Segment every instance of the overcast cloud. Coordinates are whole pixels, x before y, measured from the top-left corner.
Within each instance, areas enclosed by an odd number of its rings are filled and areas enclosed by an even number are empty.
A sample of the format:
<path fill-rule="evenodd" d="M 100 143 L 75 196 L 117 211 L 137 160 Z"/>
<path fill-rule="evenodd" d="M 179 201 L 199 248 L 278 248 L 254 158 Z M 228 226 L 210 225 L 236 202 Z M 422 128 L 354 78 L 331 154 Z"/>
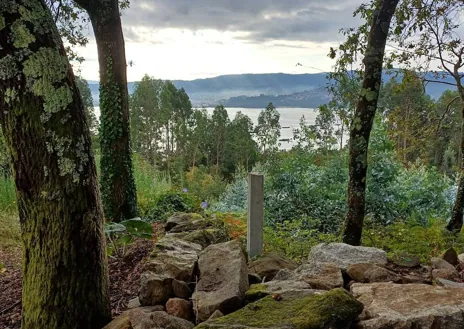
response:
<path fill-rule="evenodd" d="M 361 2 L 352 0 L 224 0 L 132 0 L 130 8 L 123 13 L 123 21 L 126 37 L 134 41 L 140 41 L 144 38 L 136 32 L 141 28 L 156 30 L 171 28 L 185 29 L 194 31 L 210 29 L 219 31 L 238 32 L 245 34 L 239 38 L 252 43 L 259 43 L 274 40 L 308 41 L 315 42 L 327 42 L 339 40 L 338 32 L 341 27 L 349 27 L 356 24 L 356 19 L 352 17 L 352 12 Z"/>

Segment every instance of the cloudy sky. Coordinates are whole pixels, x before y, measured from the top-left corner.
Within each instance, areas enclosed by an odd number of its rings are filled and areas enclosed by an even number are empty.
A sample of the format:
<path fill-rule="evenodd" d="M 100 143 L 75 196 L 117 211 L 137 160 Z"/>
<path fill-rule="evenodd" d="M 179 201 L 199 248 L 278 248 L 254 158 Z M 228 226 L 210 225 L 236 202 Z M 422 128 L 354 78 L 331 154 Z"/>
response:
<path fill-rule="evenodd" d="M 335 46 L 344 40 L 338 32 L 340 28 L 353 26 L 358 23 L 351 13 L 362 1 L 350 0 L 131 0 L 131 7 L 123 12 L 122 21 L 126 43 L 126 58 L 135 65 L 128 67 L 128 81 L 138 80 L 146 73 L 157 78 L 170 79 L 191 79 L 211 77 L 224 74 L 285 72 L 286 73 L 309 73 L 329 70 L 334 63 L 327 56 L 330 46 Z M 90 43 L 78 52 L 87 59 L 79 68 L 86 79 L 98 80 L 97 49 L 92 35 Z M 295 65 L 301 62 L 305 67 Z"/>

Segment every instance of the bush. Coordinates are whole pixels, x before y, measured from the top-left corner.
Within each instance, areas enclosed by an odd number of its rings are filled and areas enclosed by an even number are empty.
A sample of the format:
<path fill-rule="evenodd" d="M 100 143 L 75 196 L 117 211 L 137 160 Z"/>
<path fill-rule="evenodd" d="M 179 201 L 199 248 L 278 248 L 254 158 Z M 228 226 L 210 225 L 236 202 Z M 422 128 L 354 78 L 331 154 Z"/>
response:
<path fill-rule="evenodd" d="M 429 263 L 431 257 L 440 256 L 447 248 L 454 247 L 459 253 L 464 251 L 464 234 L 455 234 L 448 232 L 445 228 L 446 223 L 443 220 L 431 219 L 425 225 L 421 225 L 414 221 L 405 222 L 401 221 L 385 227 L 367 220 L 363 234 L 362 242 L 364 246 L 370 246 L 379 248 L 385 250 L 391 256 L 405 252 L 419 256 L 424 263 Z"/>
<path fill-rule="evenodd" d="M 305 261 L 312 247 L 320 243 L 338 242 L 339 240 L 337 236 L 333 234 L 321 233 L 318 228 L 307 229 L 304 227 L 317 227 L 319 223 L 314 223 L 308 219 L 299 219 L 301 220 L 285 221 L 282 223 L 277 223 L 274 227 L 266 226 L 264 230 L 264 243 L 266 252 L 273 251 L 292 259 L 299 263 L 301 263 Z"/>
<path fill-rule="evenodd" d="M 151 221 L 159 221 L 166 220 L 168 217 L 177 212 L 198 212 L 201 208 L 201 200 L 196 196 L 194 194 L 171 190 L 155 196 L 149 201 L 146 208 L 141 212 L 141 216 Z"/>
<path fill-rule="evenodd" d="M 185 186 L 189 192 L 194 194 L 203 200 L 211 202 L 218 199 L 219 197 L 224 191 L 226 185 L 223 181 L 218 173 L 216 173 L 214 168 L 211 168 L 211 171 L 204 167 L 192 167 L 185 175 Z"/>

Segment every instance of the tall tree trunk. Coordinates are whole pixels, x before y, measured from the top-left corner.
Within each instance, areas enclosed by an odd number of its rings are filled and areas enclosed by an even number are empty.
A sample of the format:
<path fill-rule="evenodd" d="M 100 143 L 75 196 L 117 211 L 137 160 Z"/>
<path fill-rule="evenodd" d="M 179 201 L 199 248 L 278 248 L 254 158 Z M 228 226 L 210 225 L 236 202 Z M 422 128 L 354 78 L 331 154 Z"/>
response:
<path fill-rule="evenodd" d="M 359 245 L 361 242 L 363 223 L 365 211 L 365 198 L 367 163 L 367 156 L 369 139 L 377 106 L 381 82 L 382 68 L 386 42 L 391 20 L 393 16 L 399 0 L 382 0 L 379 4 L 374 13 L 372 25 L 368 38 L 366 51 L 364 61 L 365 69 L 362 87 L 363 94 L 358 102 L 350 128 L 349 155 L 349 174 L 348 197 L 347 205 L 348 209 L 345 227 L 343 237 L 343 242 L 353 245 Z"/>
<path fill-rule="evenodd" d="M 102 152 L 101 161 L 101 187 L 103 203 L 106 217 L 117 222 L 122 219 L 137 217 L 137 199 L 133 171 L 132 157 L 130 143 L 130 130 L 126 67 L 125 48 L 120 16 L 118 0 L 76 0 L 88 13 L 91 20 L 97 44 L 100 73 L 100 102 L 101 118 L 100 139 Z"/>
<path fill-rule="evenodd" d="M 461 133 L 459 165 L 459 176 L 458 187 L 450 221 L 447 226 L 447 229 L 450 231 L 460 232 L 462 228 L 463 224 L 464 208 L 464 107 L 462 107 L 461 112 L 462 116 L 461 121 Z M 456 78 L 458 92 L 462 103 L 464 104 L 464 87 L 462 86 L 460 78 Z"/>
<path fill-rule="evenodd" d="M 0 8 L 0 116 L 0 120 L 13 169 L 20 220 L 23 251 L 22 329 L 94 329 L 103 327 L 111 318 L 108 291 L 108 277 L 104 234 L 103 229 L 104 220 L 98 188 L 97 174 L 91 148 L 91 139 L 85 116 L 84 107 L 69 63 L 51 14 L 42 0 L 4 0 Z"/>

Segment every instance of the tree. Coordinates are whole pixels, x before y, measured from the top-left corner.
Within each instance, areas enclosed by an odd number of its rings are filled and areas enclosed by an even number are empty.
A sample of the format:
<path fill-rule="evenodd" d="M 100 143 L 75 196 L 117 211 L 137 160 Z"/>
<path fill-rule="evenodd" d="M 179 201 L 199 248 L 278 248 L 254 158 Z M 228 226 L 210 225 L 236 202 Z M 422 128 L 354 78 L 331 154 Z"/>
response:
<path fill-rule="evenodd" d="M 80 77 L 76 77 L 76 84 L 80 93 L 84 106 L 86 118 L 87 123 L 92 137 L 96 136 L 98 133 L 98 128 L 99 124 L 95 114 L 92 95 L 88 84 L 86 80 Z"/>
<path fill-rule="evenodd" d="M 343 67 L 354 62 L 356 53 L 361 49 L 364 56 L 363 63 L 364 69 L 362 87 L 356 109 L 350 127 L 349 156 L 349 176 L 346 224 L 343 235 L 343 242 L 352 245 L 360 245 L 365 211 L 366 180 L 368 147 L 370 134 L 373 125 L 381 83 L 384 54 L 391 21 L 399 0 L 379 0 L 372 3 L 374 11 L 366 11 L 363 5 L 358 11 L 362 11 L 367 19 L 367 23 L 356 30 L 349 30 L 347 41 L 338 48 L 343 53 L 338 65 Z M 335 58 L 336 54 L 333 49 L 330 55 Z M 370 30 L 367 35 L 367 24 L 370 24 Z M 365 48 L 361 43 L 366 42 Z"/>
<path fill-rule="evenodd" d="M 216 167 L 216 175 L 219 171 L 219 169 L 222 162 L 227 140 L 227 133 L 230 122 L 227 111 L 222 104 L 215 107 L 212 115 L 211 124 L 211 133 L 212 141 L 214 146 L 212 150 L 213 159 L 214 159 Z"/>
<path fill-rule="evenodd" d="M 421 72 L 429 70 L 431 65 L 438 62 L 438 70 L 432 70 L 432 76 L 424 73 L 423 80 L 427 83 L 437 83 L 449 85 L 455 87 L 458 94 L 457 98 L 464 104 L 464 88 L 462 81 L 464 74 L 459 71 L 464 67 L 464 42 L 459 34 L 462 23 L 460 17 L 464 8 L 464 2 L 452 0 L 409 0 L 403 2 L 399 9 L 398 17 L 391 40 L 397 45 L 389 58 L 389 62 L 397 62 L 408 67 L 414 67 Z M 459 182 L 451 219 L 447 227 L 451 231 L 460 231 L 463 225 L 464 205 L 464 107 L 462 107 L 461 134 L 459 168 Z"/>
<path fill-rule="evenodd" d="M 131 124 L 131 133 L 133 149 L 143 155 L 147 161 L 153 164 L 157 164 L 159 157 L 159 143 L 161 143 L 163 122 L 162 113 L 162 94 L 164 87 L 163 81 L 151 78 L 146 74 L 139 83 L 136 84 L 135 89 L 131 97 L 131 108 L 130 112 Z"/>
<path fill-rule="evenodd" d="M 430 148 L 430 143 L 424 143 L 425 140 L 432 140 L 435 127 L 433 119 L 436 114 L 434 103 L 430 96 L 426 95 L 420 79 L 416 72 L 405 70 L 401 72 L 402 74 L 402 79 L 400 83 L 393 79 L 383 86 L 379 103 L 379 109 L 388 122 L 388 132 L 390 137 L 395 143 L 395 147 L 398 154 L 404 165 L 407 165 L 414 162 L 418 159 L 424 163 L 428 163 L 428 156 L 427 152 Z"/>
<path fill-rule="evenodd" d="M 204 164 L 208 164 L 208 155 L 209 151 L 208 146 L 211 142 L 210 139 L 211 133 L 209 129 L 211 125 L 206 108 L 200 110 L 194 110 L 192 117 L 192 128 L 189 140 L 191 147 L 189 147 L 190 152 L 192 152 L 191 157 L 191 167 L 197 166 L 199 162 Z"/>
<path fill-rule="evenodd" d="M 227 178 L 232 178 L 234 173 L 237 171 L 238 167 L 244 168 L 247 172 L 250 170 L 257 160 L 258 148 L 257 144 L 253 139 L 252 133 L 254 129 L 252 120 L 246 115 L 240 112 L 237 112 L 234 118 L 231 122 L 228 128 L 226 150 L 224 168 L 223 172 Z"/>
<path fill-rule="evenodd" d="M 278 141 L 280 137 L 280 115 L 272 103 L 269 103 L 265 110 L 260 113 L 258 117 L 258 123 L 256 127 L 256 133 L 259 145 L 261 149 L 264 154 L 277 148 Z"/>
<path fill-rule="evenodd" d="M 85 9 L 89 16 L 91 21 L 97 44 L 100 73 L 100 130 L 101 160 L 101 186 L 102 198 L 106 217 L 116 222 L 124 218 L 134 218 L 137 214 L 137 202 L 136 189 L 133 174 L 132 154 L 130 144 L 130 129 L 125 50 L 118 0 L 74 0 L 78 5 Z"/>
<path fill-rule="evenodd" d="M 22 329 L 46 328 L 51 329 L 93 329 L 103 327 L 111 318 L 109 303 L 105 242 L 103 230 L 104 219 L 100 201 L 95 163 L 91 151 L 91 142 L 84 109 L 66 53 L 50 13 L 42 0 L 4 0 L 0 6 L 0 120 L 11 162 L 16 188 L 23 247 Z"/>

